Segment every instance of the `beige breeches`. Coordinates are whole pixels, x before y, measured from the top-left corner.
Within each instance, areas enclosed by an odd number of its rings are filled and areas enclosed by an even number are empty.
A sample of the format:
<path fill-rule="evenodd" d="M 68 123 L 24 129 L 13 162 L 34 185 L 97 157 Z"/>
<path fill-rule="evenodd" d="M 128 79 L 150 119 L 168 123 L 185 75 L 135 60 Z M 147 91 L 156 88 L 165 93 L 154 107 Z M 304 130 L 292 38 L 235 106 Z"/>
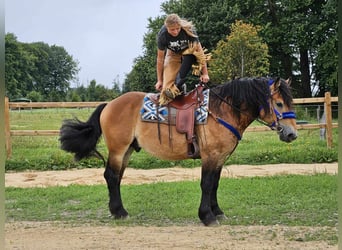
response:
<path fill-rule="evenodd" d="M 169 50 L 167 50 L 167 51 L 164 62 L 163 81 L 163 85 L 161 94 L 159 104 L 164 105 L 171 101 L 173 99 L 168 98 L 164 93 L 165 90 L 171 91 L 175 96 L 179 95 L 180 93 L 179 89 L 175 86 L 175 82 L 176 76 L 181 66 L 182 54 L 176 54 Z"/>

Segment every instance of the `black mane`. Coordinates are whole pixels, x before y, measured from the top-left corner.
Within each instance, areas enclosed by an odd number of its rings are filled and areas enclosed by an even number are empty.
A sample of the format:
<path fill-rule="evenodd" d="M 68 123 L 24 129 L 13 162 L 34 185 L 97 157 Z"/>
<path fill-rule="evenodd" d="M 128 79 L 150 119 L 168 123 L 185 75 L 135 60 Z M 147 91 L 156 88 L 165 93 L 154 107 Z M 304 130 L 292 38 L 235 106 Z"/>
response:
<path fill-rule="evenodd" d="M 211 89 L 210 95 L 210 99 L 211 109 L 217 113 L 219 113 L 221 102 L 226 102 L 233 107 L 233 111 L 235 116 L 240 117 L 241 112 L 248 111 L 252 111 L 253 116 L 257 117 L 261 106 L 265 111 L 267 115 L 270 113 L 268 100 L 272 97 L 271 96 L 269 85 L 269 78 L 261 77 L 259 78 L 241 78 L 235 79 L 229 82 L 219 85 Z M 281 80 L 281 84 L 279 90 L 284 100 L 285 104 L 289 107 L 291 107 L 292 101 L 292 96 L 288 87 L 284 80 Z M 243 107 L 240 105 L 244 104 Z"/>

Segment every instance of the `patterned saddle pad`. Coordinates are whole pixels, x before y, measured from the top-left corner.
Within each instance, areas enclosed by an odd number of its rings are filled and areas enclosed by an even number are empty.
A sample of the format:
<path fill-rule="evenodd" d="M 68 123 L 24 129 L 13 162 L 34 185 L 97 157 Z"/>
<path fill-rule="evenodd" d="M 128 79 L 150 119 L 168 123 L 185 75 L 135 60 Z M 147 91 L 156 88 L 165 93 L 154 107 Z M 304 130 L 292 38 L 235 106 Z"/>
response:
<path fill-rule="evenodd" d="M 174 125 L 176 120 L 176 114 L 177 110 L 175 108 L 166 106 L 157 106 L 154 101 L 152 101 L 148 93 L 144 98 L 143 104 L 140 112 L 142 121 L 151 122 L 156 122 L 169 124 Z M 195 110 L 195 124 L 206 124 L 207 120 L 208 114 L 207 110 L 209 102 L 209 89 L 203 90 L 204 99 L 201 106 Z"/>

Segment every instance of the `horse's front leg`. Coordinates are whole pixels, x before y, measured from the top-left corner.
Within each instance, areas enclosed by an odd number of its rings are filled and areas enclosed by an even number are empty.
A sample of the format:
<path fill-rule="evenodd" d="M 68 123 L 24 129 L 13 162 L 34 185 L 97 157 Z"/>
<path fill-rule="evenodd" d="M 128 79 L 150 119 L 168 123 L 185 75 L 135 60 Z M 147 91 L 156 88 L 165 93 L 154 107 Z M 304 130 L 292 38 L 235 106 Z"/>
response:
<path fill-rule="evenodd" d="M 121 218 L 125 218 L 128 216 L 128 212 L 124 209 L 121 197 L 120 187 L 122 175 L 122 172 L 120 171 L 117 173 L 113 170 L 109 164 L 108 160 L 107 165 L 104 174 L 105 180 L 106 180 L 109 193 L 109 209 L 112 215 L 117 219 Z"/>
<path fill-rule="evenodd" d="M 218 187 L 218 182 L 221 172 L 221 168 L 209 169 L 202 166 L 201 186 L 202 194 L 201 201 L 198 214 L 200 219 L 206 226 L 218 224 L 216 216 L 223 213 L 218 206 L 217 200 L 217 196 L 216 192 Z"/>
<path fill-rule="evenodd" d="M 225 216 L 223 211 L 220 208 L 218 204 L 217 196 L 217 192 L 219 185 L 220 176 L 221 176 L 222 167 L 221 167 L 216 171 L 214 171 L 213 190 L 212 188 L 211 197 L 211 208 L 213 212 L 217 219 L 221 220 L 222 219 L 226 219 L 226 216 Z"/>

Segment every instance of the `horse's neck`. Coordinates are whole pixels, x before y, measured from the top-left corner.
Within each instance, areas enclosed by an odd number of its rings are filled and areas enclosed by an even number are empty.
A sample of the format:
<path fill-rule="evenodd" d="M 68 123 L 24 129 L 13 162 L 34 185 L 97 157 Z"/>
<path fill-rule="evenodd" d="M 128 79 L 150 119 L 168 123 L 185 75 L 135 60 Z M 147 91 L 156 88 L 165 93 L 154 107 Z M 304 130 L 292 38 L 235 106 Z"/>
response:
<path fill-rule="evenodd" d="M 244 134 L 243 133 L 247 128 L 247 127 L 256 119 L 251 116 L 251 115 L 249 116 L 245 115 L 241 115 L 239 122 L 239 124 L 237 128 L 239 130 L 240 134 Z"/>
<path fill-rule="evenodd" d="M 243 110 L 240 113 L 240 117 L 237 117 L 234 113 L 233 107 L 230 106 L 223 102 L 220 109 L 223 116 L 222 118 L 232 125 L 234 127 L 242 134 L 246 129 L 256 118 L 250 112 L 246 110 L 241 109 Z"/>

